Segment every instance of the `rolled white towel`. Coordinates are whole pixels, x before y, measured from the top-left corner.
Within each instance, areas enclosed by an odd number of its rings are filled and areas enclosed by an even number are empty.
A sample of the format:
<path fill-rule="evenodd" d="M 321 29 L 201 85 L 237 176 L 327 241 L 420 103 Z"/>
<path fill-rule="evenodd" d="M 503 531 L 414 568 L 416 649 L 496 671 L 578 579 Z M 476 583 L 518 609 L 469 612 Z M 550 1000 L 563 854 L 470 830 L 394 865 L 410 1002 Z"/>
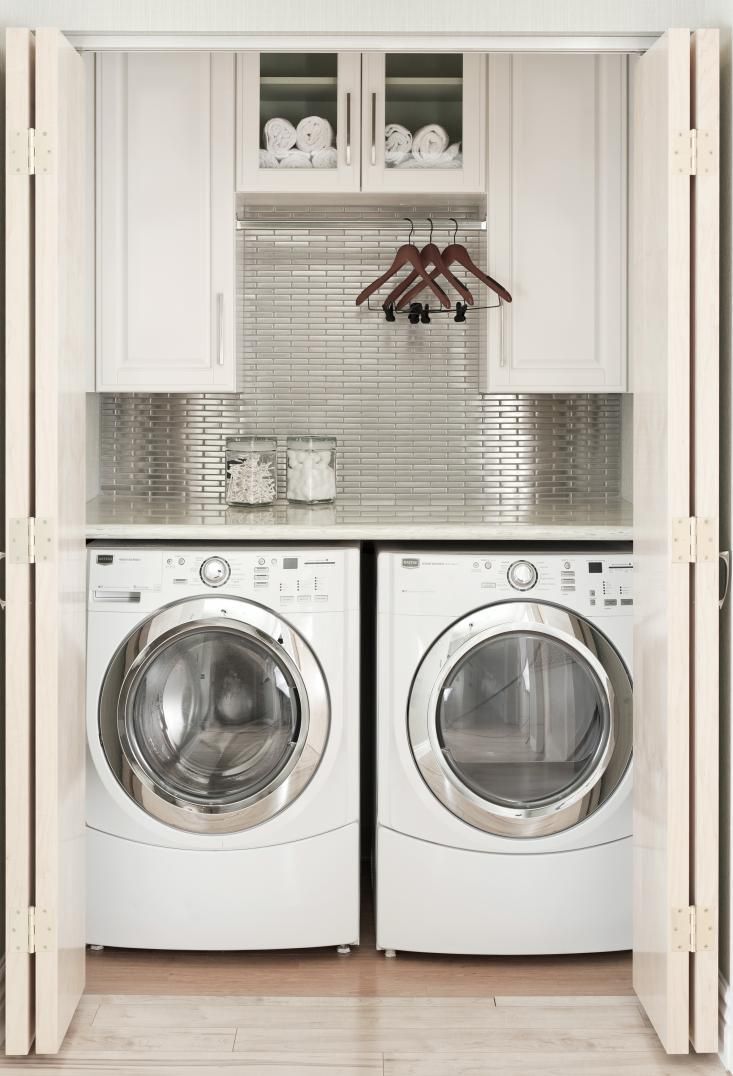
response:
<path fill-rule="evenodd" d="M 447 150 L 449 143 L 449 136 L 443 127 L 437 124 L 427 124 L 414 133 L 412 144 L 412 154 L 417 160 L 433 159 L 439 157 Z"/>
<path fill-rule="evenodd" d="M 311 158 L 309 154 L 298 149 L 290 149 L 280 160 L 280 168 L 308 168 L 312 167 Z"/>
<path fill-rule="evenodd" d="M 447 158 L 454 158 L 462 156 L 461 151 L 461 142 L 456 142 L 449 145 L 446 151 Z"/>
<path fill-rule="evenodd" d="M 272 117 L 264 126 L 265 147 L 279 159 L 292 149 L 296 143 L 296 131 L 293 125 L 286 119 L 278 117 Z"/>
<path fill-rule="evenodd" d="M 328 120 L 322 117 L 314 116 L 308 116 L 299 122 L 296 133 L 296 144 L 298 149 L 304 152 L 312 152 L 330 147 L 333 141 L 333 130 Z"/>
<path fill-rule="evenodd" d="M 337 166 L 337 152 L 334 147 L 330 146 L 314 151 L 311 155 L 311 160 L 313 168 L 328 169 L 335 169 Z"/>
<path fill-rule="evenodd" d="M 267 149 L 259 149 L 259 168 L 276 168 L 280 164 L 274 153 Z"/>
<path fill-rule="evenodd" d="M 391 123 L 386 126 L 384 131 L 385 141 L 385 160 L 387 164 L 393 166 L 406 158 L 412 149 L 413 137 L 410 131 L 405 127 L 399 124 Z"/>
<path fill-rule="evenodd" d="M 462 155 L 451 156 L 446 152 L 436 157 L 420 159 L 411 156 L 402 162 L 398 163 L 396 167 L 401 168 L 424 169 L 455 169 L 463 167 Z"/>

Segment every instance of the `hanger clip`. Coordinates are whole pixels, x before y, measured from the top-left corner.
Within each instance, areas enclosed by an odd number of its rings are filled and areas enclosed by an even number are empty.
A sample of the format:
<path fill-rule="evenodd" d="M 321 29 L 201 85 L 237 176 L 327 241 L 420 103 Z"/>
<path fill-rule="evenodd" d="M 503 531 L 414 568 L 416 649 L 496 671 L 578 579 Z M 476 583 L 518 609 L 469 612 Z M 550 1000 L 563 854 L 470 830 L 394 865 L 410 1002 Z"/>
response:
<path fill-rule="evenodd" d="M 431 320 L 430 317 L 430 311 L 429 306 L 426 302 L 423 307 L 421 312 L 420 319 L 421 323 L 425 324 L 429 324 Z"/>
<path fill-rule="evenodd" d="M 417 324 L 421 321 L 422 315 L 422 303 L 417 302 L 410 303 L 408 319 L 411 324 Z"/>
<path fill-rule="evenodd" d="M 384 307 L 385 318 L 387 322 L 396 322 L 395 307 L 395 303 L 391 303 Z"/>
<path fill-rule="evenodd" d="M 468 307 L 467 303 L 456 302 L 454 321 L 460 323 L 466 321 L 466 314 Z"/>

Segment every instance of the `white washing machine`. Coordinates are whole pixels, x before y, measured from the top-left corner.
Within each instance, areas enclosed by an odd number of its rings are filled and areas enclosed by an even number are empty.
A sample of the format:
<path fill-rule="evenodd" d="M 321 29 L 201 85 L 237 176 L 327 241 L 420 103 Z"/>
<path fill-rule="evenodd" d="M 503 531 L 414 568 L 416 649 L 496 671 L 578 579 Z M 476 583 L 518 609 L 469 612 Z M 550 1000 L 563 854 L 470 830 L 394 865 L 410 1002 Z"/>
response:
<path fill-rule="evenodd" d="M 378 673 L 377 944 L 380 949 L 465 954 L 544 954 L 623 950 L 631 947 L 632 829 L 632 565 L 630 553 L 409 552 L 383 549 L 378 557 Z"/>
<path fill-rule="evenodd" d="M 92 543 L 89 548 L 88 639 L 88 762 L 87 791 L 88 889 L 87 939 L 91 944 L 158 949 L 270 949 L 353 944 L 359 939 L 359 550 L 355 547 L 196 546 Z"/>

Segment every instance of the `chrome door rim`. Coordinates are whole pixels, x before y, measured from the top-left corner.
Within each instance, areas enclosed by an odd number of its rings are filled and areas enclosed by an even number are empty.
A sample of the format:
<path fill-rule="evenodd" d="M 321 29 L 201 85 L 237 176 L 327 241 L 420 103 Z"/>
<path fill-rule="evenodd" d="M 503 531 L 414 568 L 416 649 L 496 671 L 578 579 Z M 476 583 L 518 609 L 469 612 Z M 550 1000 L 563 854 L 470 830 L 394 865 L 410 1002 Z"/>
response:
<path fill-rule="evenodd" d="M 99 704 L 99 730 L 103 753 L 121 787 L 147 814 L 177 828 L 192 832 L 217 833 L 236 832 L 264 822 L 287 807 L 306 787 L 319 765 L 327 742 L 330 722 L 330 701 L 325 676 L 312 650 L 295 629 L 270 610 L 251 601 L 219 594 L 215 597 L 185 599 L 157 610 L 126 637 L 118 648 L 105 673 Z M 177 795 L 163 786 L 139 756 L 130 739 L 125 718 L 127 703 L 152 659 L 174 640 L 194 631 L 217 629 L 255 639 L 293 678 L 300 706 L 298 740 L 284 765 L 264 787 L 240 800 L 200 802 Z"/>
<path fill-rule="evenodd" d="M 424 781 L 444 806 L 466 822 L 495 835 L 521 837 L 542 836 L 569 828 L 590 814 L 611 795 L 630 763 L 632 735 L 630 703 L 631 681 L 626 667 L 610 641 L 591 622 L 568 610 L 550 603 L 508 601 L 483 608 L 457 621 L 438 637 L 424 656 L 412 682 L 408 704 L 408 734 L 413 756 Z M 466 655 L 484 641 L 518 632 L 557 640 L 573 650 L 597 680 L 607 707 L 607 730 L 585 778 L 572 785 L 567 794 L 530 807 L 512 806 L 481 796 L 468 786 L 445 758 L 438 731 L 438 703 L 447 678 Z M 610 655 L 614 655 L 617 668 L 611 673 L 583 640 L 589 636 L 594 643 L 603 639 Z M 629 693 L 628 705 L 619 705 L 619 695 L 627 685 Z"/>

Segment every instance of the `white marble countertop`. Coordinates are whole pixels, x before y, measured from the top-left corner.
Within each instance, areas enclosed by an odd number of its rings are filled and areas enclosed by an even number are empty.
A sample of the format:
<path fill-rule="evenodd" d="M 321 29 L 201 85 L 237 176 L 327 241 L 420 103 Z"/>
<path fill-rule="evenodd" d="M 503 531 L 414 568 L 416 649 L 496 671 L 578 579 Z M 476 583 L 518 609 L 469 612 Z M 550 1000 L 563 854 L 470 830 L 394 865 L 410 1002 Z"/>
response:
<path fill-rule="evenodd" d="M 626 500 L 610 505 L 585 503 L 548 507 L 476 507 L 418 504 L 358 504 L 341 500 L 331 505 L 312 507 L 283 504 L 255 509 L 230 508 L 217 502 L 188 503 L 100 496 L 87 503 L 87 538 L 161 540 L 301 540 L 462 541 L 466 540 L 599 541 L 631 541 L 631 506 Z"/>

